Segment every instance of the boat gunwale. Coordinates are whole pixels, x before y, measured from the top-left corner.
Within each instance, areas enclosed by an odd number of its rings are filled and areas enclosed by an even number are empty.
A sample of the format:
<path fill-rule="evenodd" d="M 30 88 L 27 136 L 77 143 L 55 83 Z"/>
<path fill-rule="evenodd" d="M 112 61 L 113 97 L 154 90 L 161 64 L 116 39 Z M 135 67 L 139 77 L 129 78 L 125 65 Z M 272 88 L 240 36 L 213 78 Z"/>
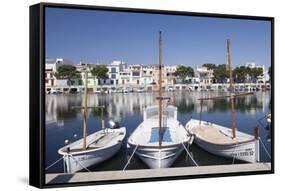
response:
<path fill-rule="evenodd" d="M 121 143 L 121 145 L 123 141 L 121 141 L 125 138 L 126 134 L 126 128 L 124 127 L 122 127 L 118 129 L 122 130 L 120 132 L 120 133 L 123 132 L 124 134 L 118 136 L 118 139 L 116 143 L 108 145 L 95 148 L 89 149 L 88 148 L 85 150 L 78 151 L 72 152 L 71 151 L 67 153 L 68 152 L 64 151 L 62 150 L 65 149 L 70 145 L 67 145 L 59 149 L 58 152 L 59 154 L 65 156 L 69 155 L 73 155 L 73 156 L 81 154 L 85 154 L 95 151 L 99 151 L 104 149 L 113 147 Z M 70 144 L 75 144 L 73 143 L 80 141 L 81 139 L 78 140 Z M 96 133 L 101 131 L 102 130 L 95 132 Z M 119 138 L 120 136 L 121 138 L 121 139 Z"/>
<path fill-rule="evenodd" d="M 185 127 L 194 137 L 196 139 L 194 140 L 199 139 L 207 143 L 219 146 L 225 146 L 238 145 L 252 142 L 257 141 L 259 140 L 257 139 L 252 135 L 239 131 L 238 132 L 243 135 L 248 137 L 249 139 L 250 140 L 239 141 L 238 142 L 236 137 L 236 142 L 232 143 L 215 143 L 206 139 L 205 139 L 200 136 L 198 136 L 191 130 L 197 128 L 198 127 L 187 127 L 192 120 L 195 121 L 200 121 L 196 119 L 192 119 L 186 123 Z M 201 122 L 211 123 L 213 125 L 212 127 L 217 129 L 220 130 L 222 129 L 227 130 L 232 130 L 228 128 L 211 122 L 201 120 Z"/>
<path fill-rule="evenodd" d="M 251 142 L 258 141 L 258 140 L 254 138 L 249 140 L 243 141 L 232 143 L 214 143 L 201 138 L 201 137 L 195 135 L 195 134 L 191 134 L 194 136 L 196 142 L 196 139 L 200 139 L 200 140 L 213 145 L 220 146 L 231 146 L 235 145 L 237 146 L 241 144 L 249 143 Z"/>
<path fill-rule="evenodd" d="M 166 148 L 170 148 L 182 145 L 183 144 L 191 144 L 190 141 L 191 141 L 191 137 L 190 136 L 189 140 L 187 140 L 183 142 L 172 144 L 166 145 L 162 145 L 160 148 L 159 145 L 147 145 L 139 144 L 131 143 L 129 140 L 128 143 L 131 146 L 137 146 L 139 148 L 146 148 L 157 149 Z"/>

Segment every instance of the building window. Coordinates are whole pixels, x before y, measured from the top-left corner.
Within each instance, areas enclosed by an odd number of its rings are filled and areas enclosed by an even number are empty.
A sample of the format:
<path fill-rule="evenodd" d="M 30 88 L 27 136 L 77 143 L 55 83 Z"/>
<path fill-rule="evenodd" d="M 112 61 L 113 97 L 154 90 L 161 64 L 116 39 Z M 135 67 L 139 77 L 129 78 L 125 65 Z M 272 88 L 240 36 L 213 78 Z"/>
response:
<path fill-rule="evenodd" d="M 135 71 L 131 74 L 134 76 L 139 76 L 140 74 L 140 72 L 139 71 Z"/>
<path fill-rule="evenodd" d="M 116 73 L 116 68 L 111 68 L 111 73 Z"/>
<path fill-rule="evenodd" d="M 116 74 L 112 74 L 111 77 L 112 79 L 116 79 Z"/>
<path fill-rule="evenodd" d="M 82 85 L 82 80 L 80 79 L 79 78 L 78 85 Z"/>

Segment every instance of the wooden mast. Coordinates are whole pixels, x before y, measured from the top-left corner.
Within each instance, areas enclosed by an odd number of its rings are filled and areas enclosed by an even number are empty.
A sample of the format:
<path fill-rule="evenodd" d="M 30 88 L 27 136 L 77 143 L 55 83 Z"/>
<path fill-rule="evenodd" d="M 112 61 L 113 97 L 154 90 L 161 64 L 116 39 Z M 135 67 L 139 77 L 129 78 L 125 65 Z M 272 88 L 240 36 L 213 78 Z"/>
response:
<path fill-rule="evenodd" d="M 229 79 L 230 87 L 229 85 L 230 97 L 231 105 L 232 121 L 232 129 L 233 139 L 237 138 L 236 137 L 235 120 L 235 116 L 234 99 L 235 99 L 233 93 L 233 80 L 232 69 L 231 62 L 230 45 L 230 39 L 227 39 L 227 65 L 229 72 Z"/>
<path fill-rule="evenodd" d="M 101 126 L 103 130 L 105 129 L 105 125 L 104 116 L 104 106 L 102 106 L 101 109 Z"/>
<path fill-rule="evenodd" d="M 200 99 L 200 120 L 199 125 L 201 125 L 202 117 L 202 111 L 203 103 L 203 99 Z"/>
<path fill-rule="evenodd" d="M 159 147 L 161 147 L 162 143 L 162 111 L 163 113 L 162 108 L 163 104 L 162 103 L 162 35 L 160 30 L 159 35 L 159 83 L 158 81 L 159 85 Z"/>
<path fill-rule="evenodd" d="M 87 64 L 85 64 L 85 73 L 84 90 L 84 95 L 83 112 L 83 150 L 86 150 L 87 136 L 87 108 L 88 110 L 87 106 L 88 86 L 88 77 Z"/>

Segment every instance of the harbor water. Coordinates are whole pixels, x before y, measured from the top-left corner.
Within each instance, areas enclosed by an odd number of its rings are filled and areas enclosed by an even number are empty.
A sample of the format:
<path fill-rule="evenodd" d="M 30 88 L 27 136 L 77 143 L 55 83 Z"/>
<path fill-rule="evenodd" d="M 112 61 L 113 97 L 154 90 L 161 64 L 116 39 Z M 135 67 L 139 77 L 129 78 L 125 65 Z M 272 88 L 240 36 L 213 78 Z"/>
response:
<path fill-rule="evenodd" d="M 89 94 L 88 99 L 88 107 L 105 105 L 104 118 L 107 124 L 108 120 L 112 119 L 119 122 L 120 126 L 125 126 L 127 130 L 127 134 L 120 151 L 115 156 L 104 162 L 89 168 L 92 171 L 122 170 L 129 158 L 131 153 L 127 150 L 126 143 L 127 139 L 134 130 L 142 121 L 142 114 L 145 107 L 156 104 L 157 93 L 148 92 L 142 93 L 123 93 L 101 94 Z M 46 95 L 46 103 L 45 107 L 46 113 L 45 144 L 45 166 L 47 167 L 61 157 L 58 153 L 58 149 L 65 145 L 65 140 L 73 142 L 78 139 L 82 138 L 82 111 L 73 106 L 81 106 L 83 102 L 83 94 L 59 94 L 57 95 Z M 224 92 L 199 92 L 175 91 L 177 92 L 165 92 L 164 94 L 170 97 L 170 104 L 175 105 L 178 109 L 178 119 L 184 126 L 190 118 L 200 119 L 200 111 L 202 111 L 202 120 L 208 121 L 231 128 L 231 111 L 229 99 L 220 99 L 204 101 L 201 108 L 199 98 L 226 95 Z M 266 92 L 255 92 L 254 95 L 239 97 L 235 98 L 235 123 L 238 130 L 252 135 L 256 126 L 260 126 L 260 138 L 270 155 L 271 153 L 271 128 L 267 126 L 264 116 L 271 112 L 271 94 L 269 90 Z M 189 149 L 194 159 L 200 166 L 207 165 L 216 165 L 238 163 L 244 163 L 241 161 L 233 160 L 213 155 L 203 150 L 194 144 L 192 144 Z M 97 108 L 88 110 L 87 133 L 90 134 L 101 129 L 101 110 Z M 181 167 L 194 166 L 192 161 L 184 151 L 170 168 Z M 147 169 L 148 167 L 135 155 L 126 169 Z M 63 162 L 61 161 L 46 171 L 48 173 L 59 173 L 63 172 Z M 261 143 L 260 146 L 260 162 L 269 162 L 271 161 Z"/>

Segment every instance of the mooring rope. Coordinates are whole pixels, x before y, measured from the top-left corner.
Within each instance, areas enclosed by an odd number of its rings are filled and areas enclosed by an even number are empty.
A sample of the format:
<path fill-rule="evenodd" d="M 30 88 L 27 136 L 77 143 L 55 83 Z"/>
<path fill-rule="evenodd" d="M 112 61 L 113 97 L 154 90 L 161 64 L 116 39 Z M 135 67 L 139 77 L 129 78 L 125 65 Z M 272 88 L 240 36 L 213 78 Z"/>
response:
<path fill-rule="evenodd" d="M 124 172 L 125 170 L 129 164 L 138 147 L 138 145 L 137 145 L 134 150 L 132 154 L 128 160 L 126 164 L 123 169 Z"/>
<path fill-rule="evenodd" d="M 236 155 L 234 153 L 236 152 L 237 144 L 235 144 L 235 145 L 232 155 L 233 153 L 233 158 L 232 163 L 233 165 L 236 158 Z"/>
<path fill-rule="evenodd" d="M 75 159 L 76 158 L 71 155 L 69 155 L 72 159 L 76 161 L 80 166 L 89 172 L 91 172 L 88 168 L 83 166 L 79 161 Z"/>
<path fill-rule="evenodd" d="M 269 158 L 270 160 L 271 158 L 271 157 L 264 144 L 262 140 L 260 139 L 262 138 L 259 139 L 262 144 L 263 147 L 266 153 Z"/>
<path fill-rule="evenodd" d="M 261 118 L 260 118 L 257 120 L 260 125 L 264 128 L 265 128 L 265 124 L 264 124 L 260 121 L 264 119 L 267 117 L 266 115 L 264 116 Z"/>
<path fill-rule="evenodd" d="M 184 144 L 183 142 L 182 144 L 185 150 L 193 162 L 197 167 L 199 166 L 193 158 Z"/>
<path fill-rule="evenodd" d="M 59 159 L 50 165 L 46 168 L 44 169 L 47 170 L 56 164 L 62 159 L 65 157 L 60 157 Z"/>

